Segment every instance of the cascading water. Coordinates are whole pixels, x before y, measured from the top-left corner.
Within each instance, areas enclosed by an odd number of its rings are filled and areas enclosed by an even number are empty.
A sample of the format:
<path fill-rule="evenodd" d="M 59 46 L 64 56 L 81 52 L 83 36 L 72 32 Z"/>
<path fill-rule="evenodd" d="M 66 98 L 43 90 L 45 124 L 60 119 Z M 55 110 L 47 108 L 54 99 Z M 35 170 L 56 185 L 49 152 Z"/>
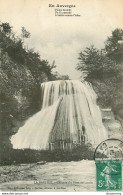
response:
<path fill-rule="evenodd" d="M 100 110 L 96 103 L 96 95 L 91 86 L 91 85 L 85 82 L 83 83 L 80 81 L 72 80 L 68 80 L 64 81 L 60 80 L 58 81 L 52 81 L 41 84 L 42 106 L 41 110 L 36 114 L 27 120 L 24 126 L 20 128 L 16 134 L 11 137 L 11 143 L 13 144 L 13 148 L 18 149 L 22 149 L 26 148 L 43 150 L 47 149 L 59 148 L 65 149 L 65 147 L 70 148 L 72 143 L 77 143 L 81 144 L 82 142 L 86 143 L 90 143 L 96 145 L 107 138 L 107 133 L 102 123 L 102 119 Z"/>

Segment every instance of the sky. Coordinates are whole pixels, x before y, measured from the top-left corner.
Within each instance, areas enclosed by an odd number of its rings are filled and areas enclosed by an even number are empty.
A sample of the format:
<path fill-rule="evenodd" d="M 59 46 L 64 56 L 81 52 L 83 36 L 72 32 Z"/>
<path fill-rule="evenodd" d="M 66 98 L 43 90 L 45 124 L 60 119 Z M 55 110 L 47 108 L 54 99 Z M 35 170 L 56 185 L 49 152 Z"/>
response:
<path fill-rule="evenodd" d="M 107 38 L 107 36 L 111 36 L 111 32 L 116 28 L 123 28 L 123 0 L 0 0 L 0 22 L 9 22 L 13 29 L 17 34 L 21 34 L 21 27 L 23 26 L 31 33 L 31 37 L 25 42 L 27 43 L 29 48 L 33 48 L 40 53 L 42 59 L 47 59 L 51 65 L 54 59 L 57 67 L 55 70 L 64 75 L 68 74 L 71 79 L 80 79 L 81 73 L 75 69 L 78 62 L 78 54 L 86 48 L 93 44 L 99 49 L 104 47 L 104 42 Z M 72 8 L 73 14 L 80 14 L 80 17 L 69 17 L 55 16 L 54 7 L 49 7 L 49 3 L 55 6 L 58 4 L 67 5 L 75 5 L 76 7 Z"/>

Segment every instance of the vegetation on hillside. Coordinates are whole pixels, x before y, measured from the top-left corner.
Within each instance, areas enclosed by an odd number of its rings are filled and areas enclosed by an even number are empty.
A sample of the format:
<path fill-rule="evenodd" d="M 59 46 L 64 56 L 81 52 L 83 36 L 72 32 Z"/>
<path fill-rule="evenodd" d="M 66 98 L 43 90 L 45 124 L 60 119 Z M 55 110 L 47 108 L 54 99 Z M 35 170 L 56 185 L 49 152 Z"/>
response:
<path fill-rule="evenodd" d="M 29 49 L 25 43 L 25 39 L 29 39 L 31 35 L 23 26 L 21 29 L 21 33 L 18 37 L 10 24 L 6 22 L 7 23 L 0 23 L 0 164 L 8 163 L 12 163 L 14 160 L 20 162 L 22 161 L 27 162 L 31 157 L 33 162 L 35 155 L 30 150 L 30 153 L 20 150 L 13 150 L 10 141 L 10 137 L 17 132 L 20 127 L 24 125 L 25 121 L 34 114 L 40 110 L 41 106 L 41 92 L 40 87 L 41 83 L 53 80 L 63 79 L 69 79 L 68 75 L 61 75 L 57 72 L 53 73 L 53 70 L 56 66 L 54 60 L 51 66 L 48 61 L 40 58 L 40 54 L 33 49 Z M 31 156 L 34 155 L 34 158 Z M 37 158 L 34 160 L 38 160 Z"/>
<path fill-rule="evenodd" d="M 40 57 L 39 53 L 34 51 L 34 49 L 25 49 L 24 41 L 25 39 L 30 37 L 31 35 L 23 26 L 21 30 L 22 32 L 20 36 L 21 37 L 17 36 L 16 35 L 12 30 L 12 27 L 8 24 L 10 23 L 3 23 L 1 24 L 0 41 L 0 48 L 2 48 L 3 52 L 7 52 L 9 57 L 21 66 L 23 64 L 25 64 L 29 69 L 33 75 L 36 81 L 39 81 L 40 75 L 42 72 L 42 71 L 46 73 L 49 79 L 51 80 L 52 72 L 53 68 L 57 67 L 54 65 L 56 64 L 50 65 L 49 62 L 46 60 L 41 60 Z"/>
<path fill-rule="evenodd" d="M 0 26 L 0 147 L 3 153 L 4 148 L 11 148 L 11 143 L 10 145 L 9 139 L 11 135 L 16 133 L 19 127 L 22 126 L 25 120 L 35 113 L 40 110 L 41 104 L 40 83 L 50 80 L 54 80 L 55 76 L 53 75 L 52 70 L 56 67 L 54 62 L 51 66 L 48 61 L 41 59 L 39 53 L 34 51 L 34 49 L 28 49 L 25 45 L 25 39 L 29 38 L 31 35 L 23 26 L 21 30 L 22 31 L 20 36 L 18 36 L 13 32 L 12 28 L 9 23 L 1 23 Z"/>
<path fill-rule="evenodd" d="M 85 78 L 85 80 L 92 83 L 96 92 L 98 96 L 98 100 L 99 104 L 103 107 L 111 107 L 117 117 L 123 119 L 123 47 L 121 43 L 121 42 L 123 38 L 123 30 L 121 29 L 115 29 L 110 37 L 108 37 L 105 43 L 105 48 L 101 49 L 102 50 L 97 49 L 94 45 L 89 46 L 91 47 L 86 47 L 84 50 L 79 53 L 79 59 L 78 57 L 79 62 L 77 65 L 77 70 L 81 71 Z"/>

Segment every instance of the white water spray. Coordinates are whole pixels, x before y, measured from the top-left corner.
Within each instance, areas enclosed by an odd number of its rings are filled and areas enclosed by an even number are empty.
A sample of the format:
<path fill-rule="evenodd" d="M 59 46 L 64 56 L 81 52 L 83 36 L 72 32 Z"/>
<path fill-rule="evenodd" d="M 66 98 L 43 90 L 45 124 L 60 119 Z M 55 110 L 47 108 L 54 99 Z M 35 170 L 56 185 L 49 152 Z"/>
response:
<path fill-rule="evenodd" d="M 62 149 L 64 150 L 65 144 L 77 143 L 84 141 L 85 143 L 89 143 L 97 145 L 103 140 L 107 139 L 107 133 L 102 123 L 102 119 L 100 110 L 96 103 L 96 95 L 92 88 L 90 84 L 86 83 L 87 82 L 83 83 L 79 81 L 74 80 L 61 81 L 52 81 L 41 84 L 42 96 L 43 101 L 41 111 L 36 114 L 32 117 L 27 120 L 24 126 L 20 128 L 16 134 L 11 137 L 11 143 L 13 144 L 13 148 L 20 149 L 28 148 L 33 149 L 38 149 L 43 150 L 48 149 L 50 144 L 57 143 L 56 147 L 61 147 L 59 144 L 63 143 L 62 144 Z"/>

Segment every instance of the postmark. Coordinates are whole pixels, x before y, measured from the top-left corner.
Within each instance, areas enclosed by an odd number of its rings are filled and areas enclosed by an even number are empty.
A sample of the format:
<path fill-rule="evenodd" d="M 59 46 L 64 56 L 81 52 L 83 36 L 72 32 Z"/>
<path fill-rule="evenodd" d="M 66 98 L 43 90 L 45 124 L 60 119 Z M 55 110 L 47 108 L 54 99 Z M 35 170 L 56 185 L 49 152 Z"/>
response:
<path fill-rule="evenodd" d="M 118 139 L 112 138 L 113 139 L 108 139 L 100 143 L 96 148 L 94 154 L 94 160 L 95 160 L 99 158 L 100 159 L 108 158 L 109 159 L 123 159 L 123 141 L 122 141 Z"/>
<path fill-rule="evenodd" d="M 96 165 L 96 188 L 98 191 L 115 190 L 122 190 L 122 168 L 123 150 L 123 143 L 121 140 L 115 139 L 107 139 L 99 144 L 95 150 L 94 154 L 94 158 Z"/>

